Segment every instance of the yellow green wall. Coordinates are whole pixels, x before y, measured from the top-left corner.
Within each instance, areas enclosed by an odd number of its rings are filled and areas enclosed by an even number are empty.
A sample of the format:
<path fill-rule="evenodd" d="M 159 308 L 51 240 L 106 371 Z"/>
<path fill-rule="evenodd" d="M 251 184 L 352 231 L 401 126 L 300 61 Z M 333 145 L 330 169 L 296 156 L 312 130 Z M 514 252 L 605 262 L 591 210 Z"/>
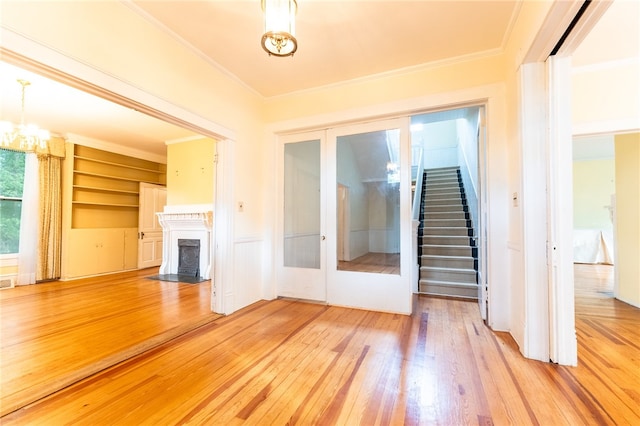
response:
<path fill-rule="evenodd" d="M 210 204 L 214 202 L 215 174 L 215 140 L 207 138 L 177 143 L 169 144 L 167 148 L 167 205 L 198 204 Z"/>
<path fill-rule="evenodd" d="M 628 303 L 640 307 L 640 133 L 615 135 L 615 147 L 616 163 L 615 167 L 616 191 L 616 263 L 618 282 L 618 290 L 616 297 Z"/>
<path fill-rule="evenodd" d="M 611 205 L 611 195 L 615 193 L 615 159 L 599 159 L 597 160 L 590 160 L 574 161 L 573 166 L 574 224 L 574 229 L 597 229 L 612 230 L 613 226 L 610 216 L 610 212 L 605 206 Z"/>

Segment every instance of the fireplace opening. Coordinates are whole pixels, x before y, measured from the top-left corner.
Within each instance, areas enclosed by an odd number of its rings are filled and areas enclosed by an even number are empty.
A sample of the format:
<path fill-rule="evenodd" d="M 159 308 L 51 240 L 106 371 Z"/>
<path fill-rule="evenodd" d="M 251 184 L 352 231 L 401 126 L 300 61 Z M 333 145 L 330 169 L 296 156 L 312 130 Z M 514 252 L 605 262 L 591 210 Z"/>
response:
<path fill-rule="evenodd" d="M 178 269 L 177 271 L 178 275 L 183 275 L 195 277 L 199 276 L 200 272 L 200 239 L 178 239 Z"/>

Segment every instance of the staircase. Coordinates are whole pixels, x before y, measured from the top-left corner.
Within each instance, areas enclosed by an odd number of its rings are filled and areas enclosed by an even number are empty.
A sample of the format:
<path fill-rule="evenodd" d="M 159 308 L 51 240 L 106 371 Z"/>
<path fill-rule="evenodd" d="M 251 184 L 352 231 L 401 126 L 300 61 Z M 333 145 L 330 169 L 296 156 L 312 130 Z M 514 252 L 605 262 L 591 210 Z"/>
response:
<path fill-rule="evenodd" d="M 464 190 L 458 166 L 450 168 L 430 169 L 424 171 L 420 219 L 420 226 L 418 232 L 418 253 L 420 269 L 419 288 L 420 293 L 476 299 L 478 294 L 477 279 L 477 248 L 475 247 L 474 232 L 468 211 Z"/>

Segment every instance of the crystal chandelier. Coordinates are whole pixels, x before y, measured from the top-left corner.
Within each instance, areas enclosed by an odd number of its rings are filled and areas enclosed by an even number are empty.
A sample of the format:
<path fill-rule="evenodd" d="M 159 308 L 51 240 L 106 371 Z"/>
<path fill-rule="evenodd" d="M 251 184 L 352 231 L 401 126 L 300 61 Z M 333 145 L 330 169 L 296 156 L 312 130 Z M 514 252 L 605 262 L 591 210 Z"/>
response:
<path fill-rule="evenodd" d="M 265 25 L 261 43 L 264 50 L 270 55 L 283 57 L 293 55 L 297 49 L 297 41 L 295 37 L 295 16 L 297 12 L 297 4 L 295 0 L 262 0 L 262 8 L 264 12 Z"/>
<path fill-rule="evenodd" d="M 17 142 L 20 148 L 31 151 L 37 147 L 42 148 L 46 148 L 47 142 L 50 138 L 50 133 L 46 130 L 40 129 L 34 124 L 24 125 L 25 105 L 25 88 L 30 85 L 29 81 L 18 79 L 17 81 L 21 86 L 22 93 L 21 102 L 21 120 L 19 126 L 14 126 L 11 122 L 5 121 L 0 121 L 0 142 L 1 146 L 11 146 Z"/>

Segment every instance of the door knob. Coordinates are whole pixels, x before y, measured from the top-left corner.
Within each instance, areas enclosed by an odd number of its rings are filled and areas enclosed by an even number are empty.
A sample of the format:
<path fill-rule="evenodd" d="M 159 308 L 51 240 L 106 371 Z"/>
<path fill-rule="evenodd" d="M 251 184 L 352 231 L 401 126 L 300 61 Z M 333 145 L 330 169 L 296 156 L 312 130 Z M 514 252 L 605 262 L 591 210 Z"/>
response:
<path fill-rule="evenodd" d="M 325 235 L 321 236 L 321 240 L 323 241 L 327 238 L 324 236 Z"/>

